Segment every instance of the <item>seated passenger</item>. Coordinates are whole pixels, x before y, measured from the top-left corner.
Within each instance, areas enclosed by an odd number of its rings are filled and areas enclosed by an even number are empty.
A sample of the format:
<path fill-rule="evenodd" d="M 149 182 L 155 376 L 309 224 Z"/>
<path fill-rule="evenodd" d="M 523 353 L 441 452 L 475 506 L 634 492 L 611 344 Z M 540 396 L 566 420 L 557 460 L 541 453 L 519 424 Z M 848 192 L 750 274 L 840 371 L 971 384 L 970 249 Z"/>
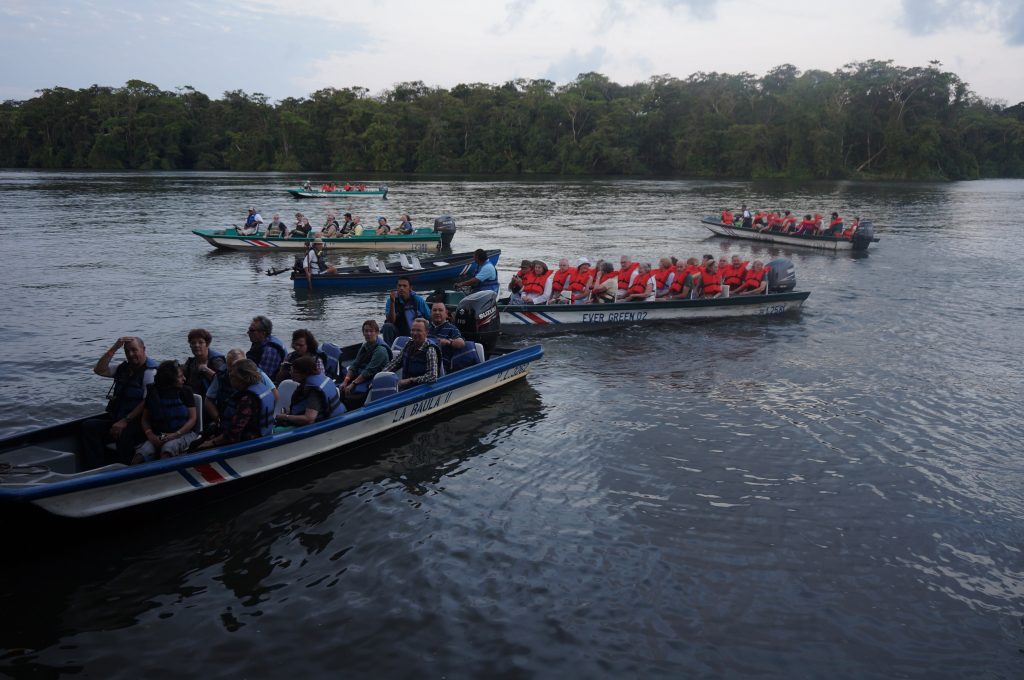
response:
<path fill-rule="evenodd" d="M 833 237 L 838 238 L 840 237 L 843 231 L 843 220 L 836 212 L 831 213 L 831 219 L 826 234 Z"/>
<path fill-rule="evenodd" d="M 414 233 L 415 229 L 408 214 L 403 214 L 401 217 L 401 222 L 396 232 L 403 235 L 410 235 Z"/>
<path fill-rule="evenodd" d="M 765 293 L 767 284 L 767 271 L 760 260 L 755 260 L 750 270 L 746 272 L 746 275 L 742 283 L 736 291 L 737 295 L 747 295 Z"/>
<path fill-rule="evenodd" d="M 509 284 L 510 297 L 509 304 L 523 304 L 522 291 L 525 284 L 533 275 L 533 261 L 524 259 L 521 262 L 520 268 L 513 276 Z"/>
<path fill-rule="evenodd" d="M 428 339 L 428 321 L 418 318 L 412 322 L 410 338 L 399 355 L 393 358 L 382 370 L 387 371 L 394 371 L 401 367 L 403 375 L 398 384 L 399 390 L 435 382 L 440 374 L 440 350 L 436 340 Z"/>
<path fill-rule="evenodd" d="M 664 257 L 659 260 L 659 267 L 653 273 L 655 284 L 655 295 L 656 299 L 661 299 L 667 297 L 674 278 L 675 272 L 675 268 L 671 259 L 667 257 Z"/>
<path fill-rule="evenodd" d="M 382 217 L 378 217 L 378 225 L 376 229 L 376 235 L 381 236 L 385 236 L 391 234 L 391 228 L 387 221 L 386 217 L 380 216 Z"/>
<path fill-rule="evenodd" d="M 443 302 L 434 302 L 431 307 L 431 322 L 428 329 L 428 338 L 436 340 L 441 352 L 441 360 L 446 369 L 450 369 L 452 356 L 456 351 L 465 347 L 466 342 L 458 328 L 450 322 L 447 308 Z"/>
<path fill-rule="evenodd" d="M 303 426 L 342 414 L 345 412 L 337 386 L 331 378 L 321 373 L 316 372 L 316 362 L 313 356 L 307 355 L 299 358 L 291 365 L 291 379 L 299 384 L 292 397 L 287 413 L 277 414 L 276 421 L 279 425 L 290 426 Z"/>
<path fill-rule="evenodd" d="M 695 286 L 699 288 L 701 269 L 699 262 L 695 256 L 687 259 L 685 265 L 681 268 L 677 268 L 677 272 L 669 291 L 669 298 L 680 299 L 688 299 L 691 295 L 692 290 Z"/>
<path fill-rule="evenodd" d="M 152 461 L 158 457 L 167 458 L 186 452 L 191 443 L 200 436 L 194 431 L 198 416 L 193 392 L 185 383 L 184 373 L 176 360 L 163 361 L 157 368 L 152 389 L 146 395 L 142 417 L 142 427 L 146 440 L 136 448 L 132 464 Z"/>
<path fill-rule="evenodd" d="M 532 262 L 533 269 L 531 275 L 525 280 L 521 296 L 524 304 L 545 304 L 549 299 L 552 293 L 552 281 L 553 277 L 546 264 L 539 259 Z"/>
<path fill-rule="evenodd" d="M 570 304 L 577 304 L 589 302 L 594 276 L 589 260 L 585 257 L 581 256 L 578 260 L 577 266 L 575 271 L 569 278 L 567 287 Z"/>
<path fill-rule="evenodd" d="M 403 275 L 397 278 L 397 288 L 389 292 L 389 297 L 385 304 L 385 322 L 382 332 L 385 342 L 389 344 L 394 341 L 395 337 L 411 335 L 412 322 L 417 318 L 422 318 L 426 319 L 430 317 L 430 310 L 424 298 L 413 291 L 409 277 Z"/>
<path fill-rule="evenodd" d="M 227 375 L 232 393 L 230 415 L 226 415 L 220 433 L 209 439 L 205 439 L 198 448 L 203 449 L 246 441 L 272 434 L 277 391 L 263 381 L 265 377 L 255 363 L 243 358 L 233 361 Z M 235 352 L 241 354 L 241 350 L 233 350 L 228 353 L 229 361 Z"/>
<path fill-rule="evenodd" d="M 344 219 L 340 231 L 340 237 L 348 237 L 352 236 L 354 232 L 355 222 L 353 221 L 351 213 L 346 212 L 343 217 Z"/>
<path fill-rule="evenodd" d="M 797 235 L 813 235 L 816 228 L 815 223 L 812 219 L 810 214 L 807 214 L 801 222 L 794 233 Z"/>
<path fill-rule="evenodd" d="M 211 383 L 206 395 L 204 409 L 207 416 L 207 421 L 204 427 L 204 434 L 220 432 L 230 422 L 237 397 L 237 392 L 230 378 L 231 368 L 237 363 L 247 359 L 245 352 L 237 347 L 226 352 L 225 359 L 228 368 L 226 372 L 218 373 Z M 269 375 L 257 366 L 260 384 L 266 389 L 270 390 L 275 402 L 278 396 L 277 388 Z"/>
<path fill-rule="evenodd" d="M 326 219 L 325 223 L 321 229 L 320 236 L 324 238 L 334 238 L 340 236 L 340 226 L 333 213 L 328 213 Z"/>
<path fill-rule="evenodd" d="M 241 235 L 253 235 L 258 233 L 260 225 L 263 223 L 260 215 L 254 207 L 249 207 L 245 223 L 242 227 L 236 228 L 236 232 Z"/>
<path fill-rule="evenodd" d="M 385 367 L 391 358 L 391 353 L 386 344 L 379 337 L 379 327 L 376 320 L 365 320 L 362 326 L 364 342 L 359 348 L 354 361 L 348 368 L 341 385 L 341 393 L 343 401 L 348 409 L 353 409 L 362 406 L 367 396 L 373 377 Z"/>
<path fill-rule="evenodd" d="M 614 303 L 618 292 L 618 275 L 613 266 L 610 262 L 599 261 L 592 290 L 591 303 Z"/>
<path fill-rule="evenodd" d="M 347 180 L 344 185 L 344 191 L 348 192 L 353 190 L 353 186 Z"/>
<path fill-rule="evenodd" d="M 183 367 L 186 383 L 196 394 L 205 396 L 212 382 L 218 374 L 226 372 L 227 364 L 224 355 L 214 350 L 209 346 L 213 336 L 205 329 L 197 328 L 189 331 L 187 338 L 189 346 L 193 356 L 188 358 Z"/>
<path fill-rule="evenodd" d="M 272 222 L 267 226 L 266 236 L 269 238 L 283 238 L 287 236 L 287 227 L 280 219 L 280 215 L 274 212 Z"/>
<path fill-rule="evenodd" d="M 307 218 L 300 214 L 297 217 L 297 222 L 288 238 L 298 238 L 305 239 L 310 235 L 312 228 Z"/>
<path fill-rule="evenodd" d="M 620 268 L 616 271 L 618 280 L 618 289 L 616 293 L 616 299 L 620 299 L 626 296 L 628 290 L 637 274 L 639 263 L 633 262 L 625 255 L 620 258 Z"/>
<path fill-rule="evenodd" d="M 312 332 L 307 329 L 299 329 L 293 332 L 291 346 L 293 351 L 287 354 L 281 364 L 274 378 L 275 383 L 280 384 L 280 382 L 291 377 L 291 367 L 300 357 L 309 356 L 314 358 L 316 373 L 325 375 L 325 364 L 326 356 L 319 348 L 319 344 Z"/>
<path fill-rule="evenodd" d="M 783 233 L 788 233 L 796 228 L 797 219 L 789 210 L 785 210 L 781 225 L 779 230 Z"/>
<path fill-rule="evenodd" d="M 637 274 L 621 301 L 638 301 L 653 300 L 655 297 L 654 278 L 650 263 L 639 263 Z"/>
<path fill-rule="evenodd" d="M 769 231 L 781 231 L 782 229 L 784 220 L 781 214 L 772 211 L 769 215 L 767 223 L 767 227 Z"/>
<path fill-rule="evenodd" d="M 470 293 L 486 290 L 497 292 L 499 288 L 497 273 L 495 267 L 489 260 L 487 252 L 482 249 L 476 249 L 474 253 L 474 263 L 470 270 L 471 278 L 454 283 L 456 288 L 465 288 Z"/>
<path fill-rule="evenodd" d="M 558 265 L 558 269 L 553 272 L 552 277 L 552 292 L 547 304 L 556 304 L 567 303 L 569 300 L 569 294 L 568 287 L 571 276 L 575 273 L 575 269 L 569 266 L 569 262 L 567 258 L 560 258 Z"/>
<path fill-rule="evenodd" d="M 312 290 L 312 277 L 319 275 L 329 275 L 338 273 L 336 268 L 324 260 L 324 252 L 325 244 L 318 235 L 313 241 L 302 263 L 302 269 L 306 277 L 308 288 Z"/>
<path fill-rule="evenodd" d="M 720 297 L 722 290 L 722 278 L 717 265 L 713 260 L 708 262 L 701 276 L 701 298 L 711 298 Z"/>
<path fill-rule="evenodd" d="M 358 187 L 358 191 L 362 192 L 366 190 L 366 185 L 363 183 L 359 183 Z"/>
<path fill-rule="evenodd" d="M 721 222 L 723 225 L 730 226 L 734 224 L 734 217 L 732 212 L 727 208 L 722 211 L 721 216 Z"/>
<path fill-rule="evenodd" d="M 742 261 L 738 255 L 733 255 L 730 262 L 725 266 L 720 268 L 721 273 L 724 285 L 728 285 L 730 291 L 735 290 L 741 285 L 747 272 L 748 261 Z"/>
<path fill-rule="evenodd" d="M 814 233 L 816 235 L 822 232 L 823 226 L 823 216 L 819 213 L 815 213 L 814 218 L 815 229 Z"/>

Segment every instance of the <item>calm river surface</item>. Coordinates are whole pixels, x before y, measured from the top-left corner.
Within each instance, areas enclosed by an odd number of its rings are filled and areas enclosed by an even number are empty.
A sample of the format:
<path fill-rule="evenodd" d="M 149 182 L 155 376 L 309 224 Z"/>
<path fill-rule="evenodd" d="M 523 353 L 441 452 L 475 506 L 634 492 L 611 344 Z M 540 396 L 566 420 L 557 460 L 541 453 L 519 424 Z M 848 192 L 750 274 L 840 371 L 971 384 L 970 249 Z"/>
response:
<path fill-rule="evenodd" d="M 194 510 L 70 538 L 39 535 L 31 546 L 1 543 L 0 672 L 19 677 L 523 677 L 1024 678 L 1024 461 L 1022 457 L 1024 180 L 933 184 L 764 183 L 667 181 L 392 181 L 392 198 L 333 203 L 291 200 L 281 189 L 303 178 L 268 174 L 128 174 L 0 172 L 0 230 L 7 274 L 0 306 L 0 435 L 97 411 L 109 384 L 90 369 L 118 335 L 141 334 L 152 358 L 186 358 L 188 329 L 206 326 L 220 351 L 245 344 L 248 318 L 266 313 L 280 338 L 307 326 L 322 340 L 355 343 L 362 319 L 381 318 L 384 294 L 309 296 L 262 271 L 290 263 L 290 256 L 216 252 L 188 230 L 241 223 L 250 203 L 265 217 L 302 210 L 319 226 L 328 207 L 372 217 L 410 212 L 418 225 L 449 212 L 458 222 L 455 251 L 500 247 L 505 284 L 519 259 L 720 254 L 766 259 L 781 253 L 796 262 L 799 289 L 813 291 L 800 316 L 559 335 L 542 340 L 546 355 L 526 381 L 427 423 Z M 881 240 L 866 257 L 771 249 L 709 237 L 698 218 L 741 203 L 874 219 Z"/>

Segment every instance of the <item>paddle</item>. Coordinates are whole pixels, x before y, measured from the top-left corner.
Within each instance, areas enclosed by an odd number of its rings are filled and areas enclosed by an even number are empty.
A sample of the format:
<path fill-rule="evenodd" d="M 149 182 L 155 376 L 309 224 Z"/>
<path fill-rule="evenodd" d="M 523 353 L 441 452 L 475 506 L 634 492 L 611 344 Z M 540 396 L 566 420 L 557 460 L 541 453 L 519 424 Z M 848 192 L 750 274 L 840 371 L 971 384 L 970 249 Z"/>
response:
<path fill-rule="evenodd" d="M 268 276 L 276 276 L 286 272 L 294 271 L 294 267 L 289 267 L 287 268 L 273 269 L 269 269 L 264 273 Z"/>

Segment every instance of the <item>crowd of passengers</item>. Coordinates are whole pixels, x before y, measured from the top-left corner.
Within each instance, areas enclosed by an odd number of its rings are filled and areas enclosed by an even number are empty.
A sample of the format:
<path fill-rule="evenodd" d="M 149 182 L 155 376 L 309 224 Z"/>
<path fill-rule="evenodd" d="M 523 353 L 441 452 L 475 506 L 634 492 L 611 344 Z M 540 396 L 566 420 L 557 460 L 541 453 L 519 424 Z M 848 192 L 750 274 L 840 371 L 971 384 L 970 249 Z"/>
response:
<path fill-rule="evenodd" d="M 824 226 L 824 218 L 820 213 L 806 214 L 801 221 L 788 210 L 780 211 L 766 211 L 758 210 L 751 212 L 745 204 L 735 214 L 727 207 L 721 213 L 721 221 L 723 225 L 732 226 L 739 218 L 741 226 L 761 232 L 776 232 L 784 234 L 805 235 L 821 235 L 852 240 L 860 224 L 860 217 L 855 217 L 850 225 L 846 226 L 842 217 L 836 212 L 832 212 L 828 225 Z"/>
<path fill-rule="evenodd" d="M 389 339 L 405 334 L 409 340 L 395 353 L 382 337 L 381 328 L 373 318 L 362 323 L 363 340 L 352 363 L 345 368 L 323 351 L 314 334 L 305 328 L 293 331 L 290 352 L 274 334 L 272 321 L 263 315 L 252 318 L 247 331 L 250 343 L 248 352 L 238 348 L 222 353 L 212 348 L 212 334 L 202 327 L 190 330 L 187 339 L 191 355 L 183 362 L 172 360 L 158 362 L 148 357 L 143 339 L 133 336 L 120 337 L 99 359 L 93 369 L 96 374 L 113 380 L 105 415 L 83 422 L 83 470 L 114 463 L 134 464 L 271 435 L 276 429 L 308 425 L 362 406 L 367 397 L 371 382 L 377 373 L 402 371 L 396 387 L 400 390 L 436 381 L 446 366 L 449 370 L 466 343 L 441 302 L 428 307 L 421 297 L 412 293 L 407 279 L 404 294 L 391 297 L 385 331 Z M 288 404 L 278 404 L 279 388 L 287 379 L 296 383 Z M 125 360 L 114 367 L 113 357 L 123 348 Z M 203 411 L 203 431 L 196 431 L 200 407 Z"/>
<path fill-rule="evenodd" d="M 347 192 L 365 192 L 367 189 L 366 184 L 361 182 L 354 184 L 347 181 L 342 185 L 341 190 Z M 337 192 L 339 189 L 339 184 L 332 182 L 321 184 L 319 190 L 322 192 Z M 313 191 L 312 183 L 307 179 L 303 185 L 303 189 L 307 191 Z"/>
<path fill-rule="evenodd" d="M 333 212 L 328 212 L 323 225 L 317 230 L 303 213 L 296 211 L 294 224 L 289 228 L 287 224 L 281 220 L 279 213 L 274 213 L 271 222 L 263 229 L 264 222 L 259 212 L 253 207 L 249 207 L 244 225 L 236 227 L 236 232 L 241 235 L 262 235 L 268 238 L 286 238 L 305 239 L 317 236 L 324 238 L 345 238 L 363 235 L 369 228 L 376 236 L 407 235 L 414 233 L 415 229 L 409 214 L 401 214 L 398 226 L 392 227 L 385 216 L 378 216 L 375 226 L 367 228 L 362 225 L 360 216 L 345 212 L 340 223 Z"/>
<path fill-rule="evenodd" d="M 736 254 L 730 259 L 723 256 L 716 262 L 713 255 L 705 254 L 701 261 L 693 256 L 684 262 L 674 257 L 661 257 L 656 268 L 650 263 L 632 261 L 629 257 L 621 256 L 618 269 L 610 262 L 599 260 L 593 266 L 587 257 L 580 257 L 573 268 L 565 257 L 560 260 L 557 269 L 551 269 L 542 261 L 523 260 L 509 287 L 512 294 L 509 301 L 513 304 L 561 304 L 604 303 L 726 297 L 730 295 L 752 295 L 767 292 L 767 270 L 761 260 L 744 261 Z"/>

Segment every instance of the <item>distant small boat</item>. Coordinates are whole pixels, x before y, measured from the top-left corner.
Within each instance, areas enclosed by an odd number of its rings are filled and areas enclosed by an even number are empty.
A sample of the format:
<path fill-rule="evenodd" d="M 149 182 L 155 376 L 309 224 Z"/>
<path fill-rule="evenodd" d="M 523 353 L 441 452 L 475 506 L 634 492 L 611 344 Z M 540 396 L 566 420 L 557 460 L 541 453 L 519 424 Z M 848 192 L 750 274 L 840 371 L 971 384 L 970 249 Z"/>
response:
<path fill-rule="evenodd" d="M 880 241 L 874 234 L 874 228 L 872 223 L 868 221 L 861 222 L 852 240 L 840 237 L 787 234 L 767 230 L 761 231 L 736 224 L 724 225 L 719 218 L 708 216 L 700 221 L 716 235 L 732 238 L 774 243 L 785 245 L 835 251 L 850 250 L 865 251 L 871 243 Z"/>
<path fill-rule="evenodd" d="M 369 290 L 395 288 L 399 276 L 408 277 L 414 287 L 455 281 L 469 272 L 474 262 L 474 254 L 470 252 L 421 259 L 401 255 L 399 260 L 385 263 L 369 255 L 367 265 L 339 268 L 336 274 L 327 274 L 312 276 L 311 281 L 314 288 L 325 288 L 333 290 Z M 307 289 L 308 283 L 304 273 L 292 270 L 291 278 L 296 289 Z M 500 256 L 501 250 L 487 250 L 488 260 L 495 266 Z"/>
<path fill-rule="evenodd" d="M 315 187 L 297 187 L 286 189 L 294 198 L 344 198 L 367 197 L 374 197 L 378 196 L 386 199 L 388 195 L 389 189 L 386 185 L 382 185 L 376 188 L 367 188 L 363 190 L 352 189 L 348 190 L 341 188 L 331 191 L 324 191 Z"/>
<path fill-rule="evenodd" d="M 329 419 L 256 439 L 132 466 L 113 464 L 95 469 L 81 469 L 79 459 L 82 419 L 25 432 L 0 441 L 0 515 L 6 523 L 40 510 L 51 515 L 78 518 L 100 515 L 178 497 L 196 497 L 213 488 L 239 485 L 243 480 L 280 473 L 283 468 L 305 462 L 356 443 L 379 438 L 381 434 L 436 415 L 439 411 L 460 405 L 460 410 L 473 408 L 462 403 L 529 375 L 530 365 L 544 354 L 541 346 L 535 345 L 508 352 L 494 350 L 478 363 L 441 376 L 434 383 L 396 392 L 397 376 L 391 373 L 378 374 L 387 385 L 378 390 L 376 381 L 364 406 Z M 354 359 L 358 345 L 342 349 L 340 360 Z M 281 402 L 287 404 L 282 383 Z M 484 348 L 475 348 L 478 358 Z"/>
<path fill-rule="evenodd" d="M 441 241 L 441 234 L 428 227 L 419 227 L 410 235 L 393 234 L 385 236 L 377 236 L 372 228 L 367 228 L 361 235 L 342 238 L 323 238 L 327 250 L 426 251 L 438 248 Z M 260 251 L 305 251 L 308 247 L 308 240 L 303 238 L 290 238 L 268 237 L 264 234 L 240 235 L 234 227 L 222 230 L 196 229 L 191 232 L 202 238 L 215 247 L 221 249 L 240 250 L 253 252 Z"/>

